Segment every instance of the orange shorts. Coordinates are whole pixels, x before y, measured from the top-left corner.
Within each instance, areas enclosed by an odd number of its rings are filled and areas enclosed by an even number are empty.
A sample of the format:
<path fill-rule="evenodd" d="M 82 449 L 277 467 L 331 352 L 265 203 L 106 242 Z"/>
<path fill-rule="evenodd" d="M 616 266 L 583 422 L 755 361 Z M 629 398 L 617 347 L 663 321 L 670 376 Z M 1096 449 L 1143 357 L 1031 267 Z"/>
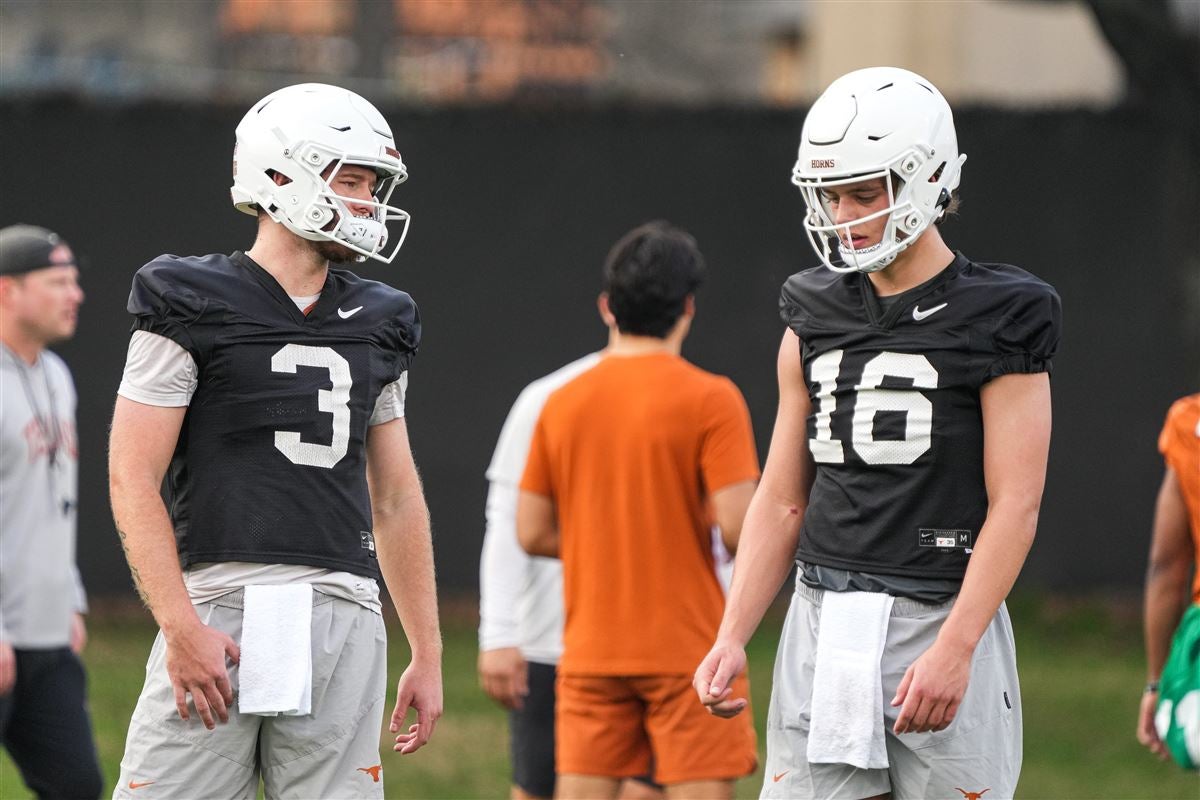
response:
<path fill-rule="evenodd" d="M 700 703 L 689 675 L 598 676 L 594 675 L 564 675 L 560 670 L 557 680 L 556 721 L 556 769 L 557 773 L 621 778 L 645 775 L 650 769 L 653 755 L 653 779 L 663 785 L 702 780 L 731 780 L 751 774 L 757 767 L 756 737 L 749 708 L 731 720 L 714 716 Z M 749 697 L 749 683 L 743 674 L 733 683 L 735 697 Z"/>

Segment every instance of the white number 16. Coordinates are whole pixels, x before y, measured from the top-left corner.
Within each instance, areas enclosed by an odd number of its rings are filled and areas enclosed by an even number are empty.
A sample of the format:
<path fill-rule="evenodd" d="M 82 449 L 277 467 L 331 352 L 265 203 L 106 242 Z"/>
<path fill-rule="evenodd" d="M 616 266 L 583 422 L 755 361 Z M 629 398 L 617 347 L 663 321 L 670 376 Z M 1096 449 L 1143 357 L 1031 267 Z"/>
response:
<path fill-rule="evenodd" d="M 872 465 L 911 464 L 931 448 L 932 402 L 919 391 L 880 388 L 886 377 L 912 379 L 913 389 L 936 389 L 938 384 L 938 373 L 924 355 L 883 352 L 868 361 L 863 370 L 861 381 L 855 388 L 852 423 L 852 447 L 862 460 Z M 814 402 L 815 437 L 808 441 L 814 461 L 826 463 L 845 463 L 844 442 L 833 439 L 831 425 L 835 402 L 834 393 L 844 351 L 837 348 L 823 354 L 811 362 L 810 373 L 816 396 Z M 901 440 L 877 440 L 874 435 L 875 418 L 878 412 L 903 412 L 905 416 L 905 437 Z"/>

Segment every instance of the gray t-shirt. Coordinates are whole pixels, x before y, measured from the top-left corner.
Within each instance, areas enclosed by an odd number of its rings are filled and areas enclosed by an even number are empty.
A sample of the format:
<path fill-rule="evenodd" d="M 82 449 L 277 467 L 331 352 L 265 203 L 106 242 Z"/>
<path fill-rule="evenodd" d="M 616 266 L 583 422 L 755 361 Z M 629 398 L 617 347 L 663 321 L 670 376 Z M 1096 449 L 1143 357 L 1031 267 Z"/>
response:
<path fill-rule="evenodd" d="M 86 601 L 75 563 L 78 473 L 78 448 L 75 425 L 76 395 L 70 372 L 60 357 L 44 350 L 32 366 L 0 344 L 0 638 L 20 650 L 68 646 L 73 612 L 86 610 Z"/>

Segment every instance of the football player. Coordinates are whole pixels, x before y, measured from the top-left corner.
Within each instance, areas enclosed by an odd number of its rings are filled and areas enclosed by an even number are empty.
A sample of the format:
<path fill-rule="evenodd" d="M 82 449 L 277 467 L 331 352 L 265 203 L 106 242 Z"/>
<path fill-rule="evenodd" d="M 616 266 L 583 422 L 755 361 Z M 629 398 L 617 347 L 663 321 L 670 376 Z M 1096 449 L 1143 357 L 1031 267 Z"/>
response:
<path fill-rule="evenodd" d="M 1157 500 L 1145 589 L 1144 633 L 1148 680 L 1142 696 L 1136 733 L 1139 741 L 1162 759 L 1170 757 L 1185 769 L 1200 769 L 1200 568 L 1196 572 L 1190 588 L 1188 582 L 1194 566 L 1200 563 L 1200 393 L 1177 399 L 1168 412 L 1158 443 L 1166 465 Z"/>
<path fill-rule="evenodd" d="M 261 777 L 266 797 L 382 797 L 379 733 L 386 691 L 386 639 L 377 579 L 384 578 L 413 653 L 399 681 L 390 726 L 400 753 L 413 753 L 427 742 L 442 711 L 441 652 L 428 515 L 403 416 L 408 370 L 421 337 L 418 311 L 409 295 L 329 263 L 393 259 L 405 235 L 409 215 L 389 203 L 391 192 L 407 175 L 386 120 L 366 99 L 339 87 L 305 83 L 281 89 L 256 102 L 236 129 L 231 197 L 238 210 L 257 216 L 257 236 L 249 251 L 199 257 L 160 256 L 136 272 L 128 306 L 135 322 L 111 430 L 110 479 L 115 520 L 137 588 L 161 629 L 148 663 L 145 685 L 131 721 L 116 796 L 253 797 Z M 408 708 L 416 709 L 417 723 L 402 729 Z M 273 632 L 290 628 L 295 634 L 273 642 Z"/>
<path fill-rule="evenodd" d="M 975 262 L 948 247 L 936 224 L 954 207 L 962 162 L 950 107 L 932 83 L 904 69 L 872 68 L 849 73 L 828 86 L 806 117 L 793 177 L 806 202 L 805 229 L 823 265 L 791 276 L 783 286 L 780 307 L 786 329 L 778 353 L 779 408 L 765 471 L 748 513 L 729 601 L 716 642 L 695 673 L 699 698 L 715 715 L 734 716 L 747 704 L 730 690 L 730 681 L 746 668 L 745 645 L 795 560 L 798 580 L 779 645 L 768 726 L 764 798 L 933 798 L 987 790 L 993 798 L 1013 797 L 1021 763 L 1021 710 L 1012 634 L 1004 602 L 1033 540 L 1044 481 L 1051 420 L 1049 370 L 1059 342 L 1060 302 L 1053 288 L 1027 272 L 1005 264 Z"/>

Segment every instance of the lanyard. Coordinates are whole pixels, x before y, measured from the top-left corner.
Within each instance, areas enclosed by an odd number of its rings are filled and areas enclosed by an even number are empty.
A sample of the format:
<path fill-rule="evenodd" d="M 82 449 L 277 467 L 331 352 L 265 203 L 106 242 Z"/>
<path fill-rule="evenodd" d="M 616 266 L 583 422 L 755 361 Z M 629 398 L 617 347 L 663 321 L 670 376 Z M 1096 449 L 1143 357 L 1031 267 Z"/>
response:
<path fill-rule="evenodd" d="M 26 366 L 22 360 L 12 354 L 8 353 L 16 365 L 26 399 L 37 422 L 48 449 L 48 463 L 53 473 L 56 466 L 58 453 L 63 439 L 60 423 L 56 415 L 56 398 L 44 361 L 41 370 L 48 401 L 48 410 L 43 412 L 34 391 L 29 373 L 31 368 Z"/>

